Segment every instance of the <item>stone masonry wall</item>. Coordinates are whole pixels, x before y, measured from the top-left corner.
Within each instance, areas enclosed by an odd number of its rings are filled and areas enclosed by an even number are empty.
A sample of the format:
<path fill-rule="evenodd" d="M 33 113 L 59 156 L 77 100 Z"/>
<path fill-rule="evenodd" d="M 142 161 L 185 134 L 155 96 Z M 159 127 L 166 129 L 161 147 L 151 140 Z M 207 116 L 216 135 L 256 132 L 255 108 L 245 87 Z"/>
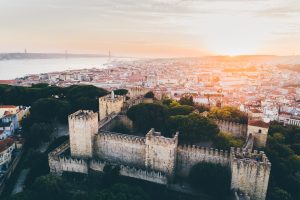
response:
<path fill-rule="evenodd" d="M 251 151 L 247 152 L 242 152 L 238 147 L 237 151 L 231 150 L 231 165 L 232 177 L 231 188 L 234 190 L 241 191 L 247 195 L 249 195 L 251 200 L 264 200 L 266 197 L 271 167 L 271 164 L 264 153 L 255 151 L 252 153 Z"/>
<path fill-rule="evenodd" d="M 247 124 L 243 124 L 237 123 L 221 120 L 214 120 L 215 122 L 218 126 L 220 130 L 220 131 L 230 133 L 232 136 L 237 137 L 242 137 L 246 138 L 247 136 Z"/>
<path fill-rule="evenodd" d="M 95 134 L 98 132 L 98 114 L 91 111 L 84 111 L 80 110 L 68 116 L 69 128 L 70 136 L 71 154 L 71 155 L 75 157 L 92 157 L 93 155 L 92 149 Z"/>
<path fill-rule="evenodd" d="M 140 166 L 144 167 L 145 163 L 145 138 L 131 135 L 120 134 L 107 132 L 100 132 L 96 137 L 94 147 L 94 153 L 95 157 L 98 157 L 102 159 L 105 159 L 112 162 L 122 163 L 127 165 Z"/>
<path fill-rule="evenodd" d="M 229 154 L 226 150 L 225 152 L 222 150 L 212 149 L 200 147 L 193 145 L 183 146 L 179 145 L 177 149 L 177 158 L 176 175 L 177 175 L 181 177 L 187 177 L 192 167 L 198 163 L 203 162 L 207 162 L 211 163 L 220 164 L 224 166 L 229 166 L 230 164 L 230 159 Z"/>
<path fill-rule="evenodd" d="M 178 137 L 178 133 L 172 138 L 166 138 L 155 132 L 153 128 L 147 133 L 146 138 L 146 155 L 145 166 L 148 168 L 166 173 L 170 176 L 172 176 L 175 170 L 177 153 Z"/>
<path fill-rule="evenodd" d="M 99 98 L 99 120 L 101 121 L 110 115 L 114 113 L 116 114 L 121 112 L 122 109 L 124 105 L 124 97 L 122 96 L 118 96 L 116 95 L 113 97 L 109 95 Z"/>

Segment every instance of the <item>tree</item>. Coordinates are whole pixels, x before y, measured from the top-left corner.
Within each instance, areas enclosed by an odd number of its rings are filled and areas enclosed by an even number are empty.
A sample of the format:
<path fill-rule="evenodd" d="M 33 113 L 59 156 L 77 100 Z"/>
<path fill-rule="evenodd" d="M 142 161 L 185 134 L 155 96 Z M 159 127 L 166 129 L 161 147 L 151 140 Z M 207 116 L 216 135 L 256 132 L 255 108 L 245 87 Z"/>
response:
<path fill-rule="evenodd" d="M 269 190 L 268 194 L 267 199 L 300 199 L 300 160 L 299 155 L 295 154 L 294 148 L 298 141 L 298 137 L 299 131 L 298 127 L 286 125 L 286 126 L 277 122 L 270 122 L 269 135 L 266 148 L 264 150 L 269 159 L 272 164 L 271 169 L 272 172 L 270 177 Z"/>
<path fill-rule="evenodd" d="M 30 149 L 26 155 L 25 156 L 24 165 L 26 168 L 30 168 L 30 170 L 25 182 L 26 187 L 27 186 L 31 186 L 36 178 L 40 176 L 48 174 L 50 169 L 49 170 L 48 158 L 47 154 L 43 153 L 38 152 L 40 151 L 35 151 Z"/>
<path fill-rule="evenodd" d="M 225 197 L 230 194 L 231 174 L 230 169 L 219 164 L 217 164 L 202 162 L 204 163 L 195 164 L 197 165 L 193 166 L 190 172 L 188 179 L 190 184 L 196 189 L 202 190 L 202 191 L 219 198 L 224 199 L 224 196 Z"/>
<path fill-rule="evenodd" d="M 94 199 L 100 200 L 150 200 L 150 197 L 139 187 L 130 186 L 125 184 L 116 184 L 114 185 L 108 189 L 103 190 L 99 192 L 96 194 Z"/>
<path fill-rule="evenodd" d="M 112 129 L 109 131 L 118 133 L 129 134 L 131 132 L 130 128 L 128 126 L 121 122 L 117 122 L 112 128 Z"/>
<path fill-rule="evenodd" d="M 236 138 L 232 136 L 227 133 L 220 132 L 214 140 L 214 147 L 218 149 L 229 150 L 231 146 L 232 147 L 242 147 L 242 146 L 244 142 L 242 139 Z"/>
<path fill-rule="evenodd" d="M 58 199 L 62 199 L 60 200 L 66 199 L 66 191 L 67 187 L 65 182 L 61 177 L 52 175 L 44 175 L 46 176 L 41 176 L 36 179 L 33 184 L 32 188 L 37 198 L 38 199 L 49 200 Z"/>
<path fill-rule="evenodd" d="M 180 105 L 178 106 L 171 107 L 168 109 L 168 113 L 170 116 L 179 115 L 187 115 L 193 112 L 194 108 L 192 106 L 184 105 Z"/>
<path fill-rule="evenodd" d="M 31 110 L 31 116 L 34 121 L 39 122 L 52 122 L 54 121 L 65 122 L 67 121 L 67 117 L 71 112 L 71 108 L 70 104 L 66 101 L 50 98 L 43 98 L 38 100 L 32 105 Z"/>
<path fill-rule="evenodd" d="M 30 146 L 34 147 L 38 147 L 41 143 L 41 142 L 45 142 L 49 140 L 51 135 L 53 131 L 53 127 L 51 124 L 45 123 L 34 123 L 30 128 L 29 132 L 26 132 L 25 137 L 25 138 Z"/>
<path fill-rule="evenodd" d="M 267 200 L 293 200 L 292 196 L 286 191 L 280 188 L 276 187 L 270 192 L 270 193 L 267 198 Z"/>
<path fill-rule="evenodd" d="M 144 96 L 146 98 L 152 98 L 153 99 L 155 95 L 154 94 L 152 91 L 147 92 Z"/>
<path fill-rule="evenodd" d="M 74 85 L 67 88 L 66 89 L 66 98 L 70 103 L 72 107 L 72 110 L 75 111 L 81 109 L 87 109 L 97 111 L 98 111 L 99 108 L 98 103 L 99 96 L 100 97 L 104 96 L 108 94 L 108 91 L 105 90 L 91 85 Z"/>
<path fill-rule="evenodd" d="M 179 102 L 181 105 L 185 105 L 194 106 L 193 96 L 191 95 L 185 95 L 180 98 Z"/>
<path fill-rule="evenodd" d="M 209 106 L 203 104 L 195 103 L 194 108 L 200 112 L 201 113 L 207 111 L 211 110 L 210 109 Z"/>
<path fill-rule="evenodd" d="M 177 131 L 179 131 L 180 135 L 179 133 L 180 138 L 185 139 L 190 141 L 195 140 L 200 140 L 204 141 L 211 140 L 218 134 L 219 130 L 217 125 L 211 120 L 205 117 L 200 116 L 199 114 L 192 113 L 188 115 L 182 115 L 170 116 L 170 117 L 167 122 L 167 131 L 170 135 L 176 132 Z"/>
<path fill-rule="evenodd" d="M 241 111 L 234 107 L 226 106 L 222 108 L 220 108 L 214 107 L 210 109 L 209 114 L 208 112 L 208 117 L 215 119 L 230 121 L 240 123 L 247 123 L 248 119 L 248 118 L 247 114 Z"/>
<path fill-rule="evenodd" d="M 171 104 L 173 100 L 169 98 L 166 98 L 162 100 L 162 104 L 167 106 L 171 106 L 169 105 Z"/>
<path fill-rule="evenodd" d="M 127 112 L 127 116 L 133 121 L 133 126 L 136 131 L 145 132 L 152 128 L 154 128 L 161 131 L 164 130 L 165 126 L 165 122 L 167 117 L 167 112 L 166 108 L 162 105 L 157 104 L 153 103 L 142 103 L 131 107 Z"/>
<path fill-rule="evenodd" d="M 125 95 L 129 92 L 128 91 L 127 89 L 116 89 L 115 91 L 114 89 L 114 94 L 117 95 Z"/>

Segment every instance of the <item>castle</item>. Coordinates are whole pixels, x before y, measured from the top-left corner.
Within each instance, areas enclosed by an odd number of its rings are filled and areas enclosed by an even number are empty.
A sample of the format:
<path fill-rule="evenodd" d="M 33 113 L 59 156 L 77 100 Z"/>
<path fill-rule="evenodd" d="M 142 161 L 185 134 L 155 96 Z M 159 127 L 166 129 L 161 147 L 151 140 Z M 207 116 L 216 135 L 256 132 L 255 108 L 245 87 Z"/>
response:
<path fill-rule="evenodd" d="M 231 189 L 246 194 L 251 199 L 264 200 L 266 196 L 268 186 L 271 164 L 264 153 L 250 150 L 244 151 L 232 148 L 229 152 L 221 150 L 198 147 L 189 145 L 187 146 L 178 144 L 178 132 L 171 138 L 164 137 L 152 128 L 144 137 L 111 132 L 107 131 L 107 126 L 120 116 L 120 114 L 126 101 L 124 97 L 116 96 L 113 94 L 99 98 L 99 115 L 92 111 L 80 110 L 68 116 L 69 126 L 70 141 L 62 145 L 49 153 L 48 159 L 51 173 L 60 174 L 64 172 L 75 172 L 88 174 L 90 170 L 103 172 L 105 165 L 118 165 L 120 168 L 120 175 L 144 180 L 156 183 L 167 185 L 173 182 L 176 177 L 187 177 L 192 167 L 197 164 L 203 162 L 217 163 L 230 168 L 232 173 Z M 141 95 L 137 95 L 131 98 L 131 102 L 140 102 Z"/>

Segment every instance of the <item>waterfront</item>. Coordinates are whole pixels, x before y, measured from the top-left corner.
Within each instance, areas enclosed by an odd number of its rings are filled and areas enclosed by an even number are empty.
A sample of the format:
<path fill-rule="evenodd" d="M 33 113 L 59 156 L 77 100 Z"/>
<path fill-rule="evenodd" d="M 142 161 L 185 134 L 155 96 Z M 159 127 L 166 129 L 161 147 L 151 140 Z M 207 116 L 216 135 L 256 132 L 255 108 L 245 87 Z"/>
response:
<path fill-rule="evenodd" d="M 49 72 L 69 70 L 73 69 L 92 68 L 104 68 L 108 66 L 107 64 L 111 62 L 118 61 L 134 60 L 133 58 L 115 57 L 110 59 L 109 57 L 92 57 L 88 58 L 64 58 L 42 59 L 30 59 L 8 60 L 4 60 L 0 61 L 0 80 L 5 80 L 19 78 L 31 74 L 47 73 Z"/>

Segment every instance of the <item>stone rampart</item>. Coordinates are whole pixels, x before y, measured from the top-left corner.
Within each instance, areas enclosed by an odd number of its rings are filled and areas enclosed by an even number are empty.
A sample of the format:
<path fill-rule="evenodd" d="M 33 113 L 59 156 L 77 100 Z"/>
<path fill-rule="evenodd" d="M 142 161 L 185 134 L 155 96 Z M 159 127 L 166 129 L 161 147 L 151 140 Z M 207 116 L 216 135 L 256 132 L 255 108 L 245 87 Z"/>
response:
<path fill-rule="evenodd" d="M 251 199 L 265 199 L 267 191 L 271 166 L 271 164 L 264 153 L 264 152 L 260 151 L 260 152 L 255 151 L 253 152 L 250 151 L 246 152 L 242 152 L 239 148 L 235 151 L 233 148 L 231 151 L 231 164 L 232 178 L 231 187 L 233 190 L 240 191 L 250 196 Z"/>
<path fill-rule="evenodd" d="M 205 162 L 220 164 L 224 166 L 229 166 L 230 164 L 230 157 L 228 151 L 226 151 L 214 149 L 205 148 L 193 145 L 185 145 L 183 146 L 179 145 L 177 149 L 177 163 L 176 174 L 181 177 L 187 177 L 192 167 L 198 163 Z"/>
<path fill-rule="evenodd" d="M 121 165 L 120 168 L 120 175 L 135 178 L 145 180 L 151 182 L 162 184 L 167 184 L 168 180 L 166 175 L 164 173 L 156 171 L 151 170 L 147 170 Z"/>
<path fill-rule="evenodd" d="M 95 157 L 122 164 L 138 166 L 145 166 L 145 138 L 137 136 L 121 134 L 108 132 L 100 132 L 96 137 L 94 147 L 94 153 Z"/>
<path fill-rule="evenodd" d="M 246 138 L 247 136 L 247 124 L 242 124 L 228 121 L 220 120 L 214 120 L 215 122 L 218 126 L 221 132 L 226 132 L 231 134 L 232 136 L 237 137 L 242 137 Z"/>
<path fill-rule="evenodd" d="M 61 171 L 63 171 L 74 172 L 87 174 L 88 172 L 88 161 L 84 159 L 74 158 L 62 156 L 58 158 L 60 159 L 59 160 Z"/>

